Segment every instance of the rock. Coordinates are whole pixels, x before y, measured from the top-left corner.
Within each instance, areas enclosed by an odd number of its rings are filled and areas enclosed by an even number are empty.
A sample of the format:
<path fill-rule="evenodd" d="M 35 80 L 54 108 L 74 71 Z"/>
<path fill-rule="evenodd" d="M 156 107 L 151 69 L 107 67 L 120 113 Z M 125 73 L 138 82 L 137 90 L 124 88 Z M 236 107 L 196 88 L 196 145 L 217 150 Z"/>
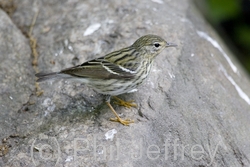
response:
<path fill-rule="evenodd" d="M 0 71 L 0 127 L 1 125 L 0 132 L 1 140 L 3 140 L 10 135 L 15 133 L 16 126 L 15 122 L 18 117 L 18 112 L 22 112 L 24 110 L 23 106 L 29 101 L 29 98 L 32 93 L 34 89 L 35 82 L 34 77 L 34 73 L 33 69 L 31 65 L 31 60 L 30 49 L 28 44 L 28 40 L 23 36 L 21 32 L 6 14 L 0 9 Z M 0 166 L 2 166 L 1 163 L 0 161 Z"/>
<path fill-rule="evenodd" d="M 154 0 L 143 3 L 139 1 L 103 1 L 99 0 L 87 1 L 39 1 L 23 0 L 15 4 L 17 8 L 12 17 L 13 22 L 1 11 L 1 51 L 1 111 L 0 124 L 3 128 L 0 132 L 4 139 L 4 143 L 11 146 L 8 152 L 0 158 L 0 166 L 249 166 L 250 152 L 249 144 L 250 138 L 249 122 L 250 116 L 249 110 L 250 100 L 249 78 L 224 44 L 195 9 L 190 1 L 168 1 Z M 39 84 L 44 91 L 42 96 L 36 97 L 34 70 L 31 65 L 32 59 L 28 41 L 21 32 L 28 32 L 33 18 L 39 9 L 38 16 L 33 31 L 33 37 L 37 38 L 39 56 L 38 61 L 38 71 L 56 71 L 79 64 L 87 60 L 91 59 L 132 44 L 139 37 L 146 34 L 153 34 L 160 35 L 169 42 L 179 44 L 178 48 L 168 48 L 156 58 L 150 75 L 146 82 L 135 93 L 123 95 L 120 97 L 127 100 L 135 99 L 139 108 L 125 108 L 113 105 L 123 117 L 135 119 L 135 123 L 128 127 L 108 120 L 113 115 L 103 101 L 103 97 L 84 85 L 65 81 L 52 81 Z"/>

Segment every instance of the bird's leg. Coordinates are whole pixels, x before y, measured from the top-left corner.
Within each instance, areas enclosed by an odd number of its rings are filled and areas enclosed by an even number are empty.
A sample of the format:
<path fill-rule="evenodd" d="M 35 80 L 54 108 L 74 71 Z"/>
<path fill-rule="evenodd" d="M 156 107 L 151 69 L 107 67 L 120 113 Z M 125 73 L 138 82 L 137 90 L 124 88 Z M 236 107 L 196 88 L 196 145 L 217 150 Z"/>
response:
<path fill-rule="evenodd" d="M 129 101 L 125 101 L 115 96 L 114 97 L 116 101 L 114 103 L 119 105 L 124 106 L 128 108 L 134 107 L 138 107 L 137 106 L 134 102 L 133 104 L 134 101 L 133 100 Z"/>
<path fill-rule="evenodd" d="M 115 114 L 116 118 L 110 118 L 111 121 L 119 122 L 124 125 L 128 126 L 130 123 L 134 123 L 134 121 L 129 119 L 124 119 L 126 120 L 121 119 L 112 106 L 111 107 L 110 100 L 110 96 L 109 96 L 107 101 L 106 102 L 109 107 L 114 114 Z"/>
<path fill-rule="evenodd" d="M 129 119 L 126 119 L 124 120 L 120 118 L 114 109 L 111 105 L 110 102 L 106 102 L 109 107 L 114 114 L 115 114 L 116 118 L 110 118 L 111 121 L 119 122 L 124 125 L 128 126 L 130 123 L 134 123 L 134 121 Z"/>

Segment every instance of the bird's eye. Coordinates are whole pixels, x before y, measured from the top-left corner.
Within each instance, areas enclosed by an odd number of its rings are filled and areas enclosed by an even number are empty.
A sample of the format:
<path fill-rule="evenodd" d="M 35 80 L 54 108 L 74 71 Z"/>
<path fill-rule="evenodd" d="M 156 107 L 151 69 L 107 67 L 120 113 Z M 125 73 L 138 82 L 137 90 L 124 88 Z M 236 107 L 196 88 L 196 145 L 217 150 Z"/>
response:
<path fill-rule="evenodd" d="M 159 43 L 154 43 L 154 45 L 157 49 L 160 45 Z"/>

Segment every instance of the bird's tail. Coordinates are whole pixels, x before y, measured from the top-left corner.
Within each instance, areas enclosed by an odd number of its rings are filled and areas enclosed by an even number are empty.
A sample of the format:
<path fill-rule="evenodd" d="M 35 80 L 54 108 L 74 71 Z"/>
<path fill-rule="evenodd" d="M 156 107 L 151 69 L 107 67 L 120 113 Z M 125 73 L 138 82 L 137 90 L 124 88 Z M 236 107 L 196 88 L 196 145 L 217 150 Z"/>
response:
<path fill-rule="evenodd" d="M 34 75 L 37 77 L 38 77 L 37 82 L 42 82 L 50 79 L 54 79 L 58 77 L 59 75 L 58 76 L 59 72 L 47 73 L 41 72 Z"/>

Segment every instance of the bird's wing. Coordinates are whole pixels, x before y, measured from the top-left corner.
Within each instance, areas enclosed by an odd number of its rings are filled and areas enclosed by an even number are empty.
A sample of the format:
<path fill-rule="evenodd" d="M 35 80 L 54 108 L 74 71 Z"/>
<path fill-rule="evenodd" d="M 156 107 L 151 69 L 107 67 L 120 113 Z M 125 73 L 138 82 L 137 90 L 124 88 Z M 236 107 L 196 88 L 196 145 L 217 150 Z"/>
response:
<path fill-rule="evenodd" d="M 135 75 L 133 72 L 120 66 L 110 62 L 109 61 L 104 59 L 104 57 L 102 57 L 84 63 L 75 67 L 70 68 L 62 70 L 60 73 L 67 74 L 77 77 L 91 78 L 102 79 L 129 79 L 134 77 Z"/>

